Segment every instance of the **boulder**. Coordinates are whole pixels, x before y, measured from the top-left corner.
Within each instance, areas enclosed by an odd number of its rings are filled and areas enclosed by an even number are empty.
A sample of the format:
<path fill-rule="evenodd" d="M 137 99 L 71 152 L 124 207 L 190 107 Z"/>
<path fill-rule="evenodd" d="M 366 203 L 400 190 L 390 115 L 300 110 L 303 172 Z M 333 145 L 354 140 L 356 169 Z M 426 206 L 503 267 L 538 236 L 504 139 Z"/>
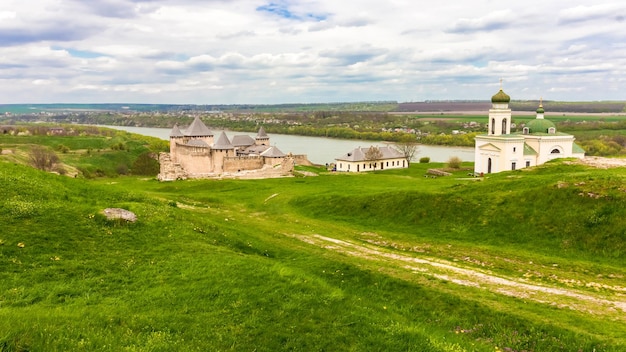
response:
<path fill-rule="evenodd" d="M 120 219 L 125 220 L 129 222 L 134 222 L 137 220 L 137 216 L 133 212 L 120 208 L 107 208 L 103 210 L 104 215 L 106 216 L 108 220 L 113 220 Z"/>

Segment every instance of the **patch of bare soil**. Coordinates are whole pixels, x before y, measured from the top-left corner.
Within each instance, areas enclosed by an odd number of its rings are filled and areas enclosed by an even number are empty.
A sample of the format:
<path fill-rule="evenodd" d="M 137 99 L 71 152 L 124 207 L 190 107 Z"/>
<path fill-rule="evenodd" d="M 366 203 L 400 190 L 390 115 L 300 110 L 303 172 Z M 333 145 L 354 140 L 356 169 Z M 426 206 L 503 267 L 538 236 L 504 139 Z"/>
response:
<path fill-rule="evenodd" d="M 488 270 L 464 267 L 459 263 L 455 263 L 431 257 L 424 257 L 421 252 L 419 257 L 397 252 L 369 243 L 357 243 L 328 237 L 320 235 L 289 235 L 304 242 L 347 255 L 356 257 L 410 271 L 416 274 L 427 275 L 458 285 L 475 287 L 504 295 L 525 299 L 547 304 L 561 308 L 566 308 L 598 315 L 609 315 L 621 320 L 626 320 L 626 291 L 624 287 L 604 286 L 602 292 L 596 295 L 574 289 L 530 283 L 527 279 L 521 278 L 505 277 L 493 274 Z"/>
<path fill-rule="evenodd" d="M 577 162 L 587 165 L 595 167 L 604 169 L 618 167 L 626 167 L 626 159 L 614 158 L 599 157 L 593 156 L 588 156 L 580 160 Z"/>

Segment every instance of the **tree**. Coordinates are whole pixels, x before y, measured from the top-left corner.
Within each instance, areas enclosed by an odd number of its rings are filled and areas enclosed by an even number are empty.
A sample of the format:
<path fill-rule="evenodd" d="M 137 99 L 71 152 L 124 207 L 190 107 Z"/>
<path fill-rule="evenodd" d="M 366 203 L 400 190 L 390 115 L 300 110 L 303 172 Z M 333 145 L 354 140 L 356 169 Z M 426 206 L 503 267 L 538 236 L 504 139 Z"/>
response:
<path fill-rule="evenodd" d="M 370 147 L 365 153 L 365 159 L 369 161 L 374 161 L 382 159 L 383 155 L 379 148 L 378 147 L 370 146 Z"/>
<path fill-rule="evenodd" d="M 136 175 L 141 175 L 151 176 L 159 174 L 160 169 L 160 165 L 158 161 L 155 154 L 150 152 L 145 152 L 140 154 L 133 164 L 132 169 L 132 173 Z"/>
<path fill-rule="evenodd" d="M 413 135 L 407 135 L 402 136 L 398 143 L 396 145 L 396 149 L 402 153 L 403 153 L 407 161 L 407 163 L 409 166 L 413 158 L 418 151 L 418 145 L 416 137 Z"/>
<path fill-rule="evenodd" d="M 56 153 L 41 146 L 36 146 L 31 149 L 29 157 L 32 165 L 36 168 L 45 171 L 51 171 L 55 165 L 55 164 L 59 162 L 59 159 Z"/>

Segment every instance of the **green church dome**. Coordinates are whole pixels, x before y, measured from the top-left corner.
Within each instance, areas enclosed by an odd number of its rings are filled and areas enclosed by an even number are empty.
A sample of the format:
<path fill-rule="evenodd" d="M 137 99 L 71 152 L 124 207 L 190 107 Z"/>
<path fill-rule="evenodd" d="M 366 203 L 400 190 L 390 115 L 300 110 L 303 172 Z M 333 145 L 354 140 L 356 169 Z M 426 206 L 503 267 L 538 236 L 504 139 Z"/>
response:
<path fill-rule="evenodd" d="M 545 111 L 542 105 L 540 105 L 536 111 L 537 114 L 544 114 L 545 112 Z"/>
<path fill-rule="evenodd" d="M 548 133 L 549 128 L 555 128 L 556 131 L 556 127 L 554 123 L 548 120 L 544 119 L 535 119 L 526 123 L 525 127 L 529 128 L 529 133 Z"/>
<path fill-rule="evenodd" d="M 504 92 L 501 88 L 499 91 L 499 92 L 494 95 L 491 99 L 492 103 L 509 103 L 511 99 L 510 100 L 510 96 L 505 93 Z"/>

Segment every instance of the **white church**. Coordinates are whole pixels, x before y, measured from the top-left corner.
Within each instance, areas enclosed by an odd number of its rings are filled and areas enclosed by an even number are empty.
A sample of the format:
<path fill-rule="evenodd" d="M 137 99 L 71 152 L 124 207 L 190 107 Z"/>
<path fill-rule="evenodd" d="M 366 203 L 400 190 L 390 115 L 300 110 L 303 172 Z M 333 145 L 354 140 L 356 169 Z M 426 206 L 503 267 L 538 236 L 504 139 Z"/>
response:
<path fill-rule="evenodd" d="M 522 132 L 511 133 L 511 111 L 509 107 L 510 97 L 502 89 L 492 97 L 492 107 L 489 111 L 488 134 L 476 135 L 475 140 L 475 166 L 474 170 L 476 174 L 487 174 L 530 167 L 542 164 L 550 160 L 558 158 L 584 158 L 584 150 L 574 142 L 574 136 L 565 133 L 557 132 L 555 124 L 544 118 L 544 110 L 541 102 L 536 112 L 536 118 L 526 123 L 523 128 Z"/>

